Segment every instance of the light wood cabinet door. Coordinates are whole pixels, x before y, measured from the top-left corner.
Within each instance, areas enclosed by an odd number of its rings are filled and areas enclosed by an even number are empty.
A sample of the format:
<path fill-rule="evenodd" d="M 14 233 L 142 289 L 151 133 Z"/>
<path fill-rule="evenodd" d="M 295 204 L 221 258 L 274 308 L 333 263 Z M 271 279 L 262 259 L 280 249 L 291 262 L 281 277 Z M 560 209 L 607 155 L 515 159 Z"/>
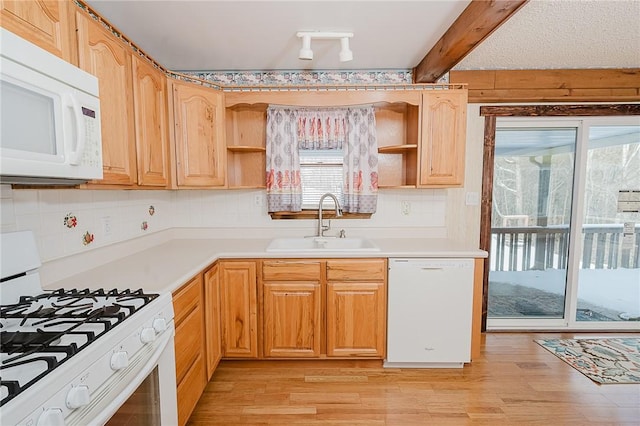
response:
<path fill-rule="evenodd" d="M 382 282 L 327 282 L 327 356 L 342 357 L 363 357 L 384 358 L 386 343 L 386 285 Z"/>
<path fill-rule="evenodd" d="M 263 282 L 263 343 L 264 357 L 318 357 L 321 352 L 322 327 L 320 282 Z"/>
<path fill-rule="evenodd" d="M 169 183 L 169 163 L 167 95 L 166 78 L 162 72 L 154 67 L 148 62 L 141 58 L 134 56 L 132 65 L 133 83 L 133 94 L 135 123 L 137 170 L 137 185 L 166 187 Z"/>
<path fill-rule="evenodd" d="M 207 349 L 206 353 L 207 359 L 207 378 L 211 378 L 222 356 L 221 327 L 220 285 L 218 265 L 215 265 L 204 273 L 205 316 L 205 329 L 206 333 L 205 340 Z"/>
<path fill-rule="evenodd" d="M 204 363 L 202 358 L 199 354 L 197 361 L 187 373 L 183 380 L 177 385 L 178 424 L 178 426 L 182 426 L 186 425 L 188 420 L 192 413 L 201 395 L 206 384 Z"/>
<path fill-rule="evenodd" d="M 0 2 L 0 24 L 4 28 L 57 56 L 73 64 L 77 64 L 77 47 L 74 32 L 75 26 L 73 13 L 74 7 L 72 1 L 20 0 L 11 1 L 4 0 Z"/>
<path fill-rule="evenodd" d="M 225 173 L 226 156 L 224 140 L 224 108 L 222 92 L 212 89 L 185 83 L 173 82 L 174 135 L 176 154 L 176 174 L 178 186 L 187 186 L 200 187 L 225 185 Z"/>
<path fill-rule="evenodd" d="M 179 425 L 184 425 L 191 414 L 207 383 L 204 337 L 205 333 L 203 291 L 202 275 L 198 275 L 173 294 L 175 333 L 175 352 L 178 413 Z"/>
<path fill-rule="evenodd" d="M 256 261 L 224 261 L 219 263 L 220 285 L 221 296 L 223 357 L 236 358 L 254 358 L 258 357 L 257 332 L 257 290 Z"/>
<path fill-rule="evenodd" d="M 98 77 L 101 109 L 101 120 L 103 155 L 103 179 L 94 183 L 103 184 L 131 185 L 136 183 L 136 157 L 133 103 L 130 98 L 133 92 L 132 75 L 132 60 L 130 50 L 98 22 L 89 17 L 83 11 L 77 11 L 76 15 L 79 52 L 79 67 Z"/>
<path fill-rule="evenodd" d="M 446 91 L 439 91 L 423 92 L 421 141 L 420 156 L 420 169 L 419 186 L 462 186 L 464 182 L 466 132 L 467 90 L 450 90 Z"/>

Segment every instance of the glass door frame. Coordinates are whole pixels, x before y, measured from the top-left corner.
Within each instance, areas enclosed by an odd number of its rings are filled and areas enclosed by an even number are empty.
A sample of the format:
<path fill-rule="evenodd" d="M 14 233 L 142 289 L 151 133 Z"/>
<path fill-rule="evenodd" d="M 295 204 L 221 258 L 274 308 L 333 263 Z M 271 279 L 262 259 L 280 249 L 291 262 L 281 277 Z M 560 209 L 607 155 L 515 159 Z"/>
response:
<path fill-rule="evenodd" d="M 584 211 L 587 167 L 587 157 L 589 149 L 589 131 L 592 126 L 617 125 L 640 125 L 640 119 L 636 116 L 570 117 L 537 117 L 497 117 L 495 128 L 535 128 L 572 127 L 576 128 L 576 142 L 574 156 L 573 180 L 566 281 L 564 307 L 564 318 L 486 318 L 486 329 L 490 331 L 497 330 L 574 330 L 578 331 L 595 330 L 610 330 L 621 331 L 633 329 L 637 330 L 640 325 L 636 321 L 622 322 L 617 321 L 605 322 L 577 321 L 577 300 L 579 280 L 580 265 L 583 247 L 582 230 L 584 223 Z M 496 164 L 492 161 L 491 168 Z"/>

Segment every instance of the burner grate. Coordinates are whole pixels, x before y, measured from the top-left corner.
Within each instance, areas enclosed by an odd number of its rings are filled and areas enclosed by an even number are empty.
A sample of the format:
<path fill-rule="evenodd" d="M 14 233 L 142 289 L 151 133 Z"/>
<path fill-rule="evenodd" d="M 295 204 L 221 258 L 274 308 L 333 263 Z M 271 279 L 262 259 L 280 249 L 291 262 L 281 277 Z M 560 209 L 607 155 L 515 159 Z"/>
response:
<path fill-rule="evenodd" d="M 105 334 L 156 298 L 158 294 L 146 294 L 142 289 L 134 290 L 75 290 L 58 289 L 54 291 L 32 296 L 21 296 L 18 302 L 0 306 L 0 354 L 2 358 L 0 369 L 2 393 L 1 406 Z M 24 367 L 36 364 L 45 371 L 32 370 L 28 379 L 13 378 L 12 373 Z"/>

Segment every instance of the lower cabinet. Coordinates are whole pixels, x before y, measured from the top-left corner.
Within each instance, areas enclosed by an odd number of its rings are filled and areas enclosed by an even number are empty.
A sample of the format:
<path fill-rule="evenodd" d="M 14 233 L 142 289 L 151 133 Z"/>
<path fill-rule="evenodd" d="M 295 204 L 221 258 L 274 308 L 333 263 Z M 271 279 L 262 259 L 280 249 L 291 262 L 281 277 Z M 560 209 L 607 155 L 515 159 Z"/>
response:
<path fill-rule="evenodd" d="M 363 357 L 384 358 L 386 343 L 386 288 L 383 282 L 327 282 L 327 356 L 338 357 Z"/>
<path fill-rule="evenodd" d="M 224 261 L 219 262 L 220 295 L 222 319 L 222 349 L 224 357 L 237 358 L 258 358 L 257 294 L 256 261 Z"/>
<path fill-rule="evenodd" d="M 274 260 L 264 260 L 262 264 L 262 330 L 263 354 L 265 358 L 316 357 L 321 356 L 322 340 L 322 311 L 321 261 L 312 260 L 286 260 L 282 261 Z"/>
<path fill-rule="evenodd" d="M 173 296 L 175 331 L 175 350 L 178 415 L 179 426 L 185 425 L 205 387 L 207 382 L 206 371 L 205 348 L 203 336 L 205 336 L 203 285 L 202 276 L 198 275 L 176 291 Z"/>
<path fill-rule="evenodd" d="M 262 342 L 263 358 L 275 358 L 364 357 L 381 359 L 385 357 L 386 337 L 386 259 L 302 260 L 277 259 L 261 261 L 261 273 L 260 290 L 262 305 Z"/>
<path fill-rule="evenodd" d="M 386 354 L 386 302 L 387 288 L 386 284 L 387 270 L 387 259 L 364 259 L 360 260 L 344 259 L 327 261 L 327 355 L 337 357 L 361 357 L 384 358 Z"/>
<path fill-rule="evenodd" d="M 206 362 L 207 378 L 210 379 L 222 356 L 222 343 L 221 338 L 222 334 L 221 325 L 220 283 L 219 274 L 219 267 L 217 264 L 208 269 L 204 274 L 204 292 L 205 314 L 205 327 L 206 333 L 205 337 L 206 349 Z"/>

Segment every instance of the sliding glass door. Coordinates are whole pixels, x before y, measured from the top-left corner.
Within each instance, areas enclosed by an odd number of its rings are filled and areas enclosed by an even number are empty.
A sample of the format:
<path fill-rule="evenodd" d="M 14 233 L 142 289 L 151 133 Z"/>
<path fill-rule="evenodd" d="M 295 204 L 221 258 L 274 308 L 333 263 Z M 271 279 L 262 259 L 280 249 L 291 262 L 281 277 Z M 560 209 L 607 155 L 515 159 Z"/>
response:
<path fill-rule="evenodd" d="M 569 231 L 570 226 L 577 130 L 577 124 L 546 122 L 544 127 L 532 127 L 532 123 L 524 122 L 498 128 L 496 132 L 493 196 L 491 262 L 489 278 L 488 318 L 527 320 L 527 324 L 540 323 L 540 318 L 560 325 L 564 319 L 567 276 Z"/>
<path fill-rule="evenodd" d="M 640 237 L 640 200 L 634 205 L 636 191 L 640 198 L 640 122 L 637 118 L 620 120 L 553 120 L 538 118 L 521 120 L 498 119 L 495 142 L 488 306 L 488 328 L 610 328 L 623 329 L 637 327 L 640 320 L 640 268 L 638 264 Z"/>
<path fill-rule="evenodd" d="M 630 126 L 592 125 L 588 132 L 588 148 L 586 154 L 586 170 L 584 182 L 584 196 L 582 226 L 582 247 L 578 277 L 576 319 L 581 322 L 598 322 L 640 321 L 640 213 L 638 209 L 640 205 L 640 125 Z"/>

